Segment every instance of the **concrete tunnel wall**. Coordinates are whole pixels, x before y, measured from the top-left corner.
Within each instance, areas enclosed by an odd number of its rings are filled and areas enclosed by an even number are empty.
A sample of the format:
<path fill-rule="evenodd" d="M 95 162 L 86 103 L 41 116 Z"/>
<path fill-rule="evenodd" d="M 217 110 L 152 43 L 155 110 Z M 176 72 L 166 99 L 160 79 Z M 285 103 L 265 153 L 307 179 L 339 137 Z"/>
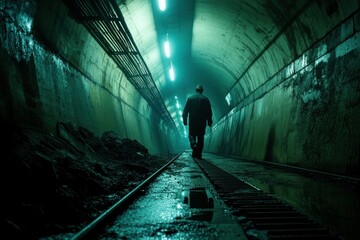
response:
<path fill-rule="evenodd" d="M 230 92 L 233 110 L 213 126 L 206 139 L 204 151 L 220 153 L 310 168 L 342 174 L 360 176 L 360 135 L 359 24 L 359 1 L 330 1 L 330 5 L 337 2 L 339 10 L 323 5 L 323 9 L 316 9 L 320 5 L 313 4 L 303 12 L 288 26 L 250 67 Z M 110 130 L 117 132 L 120 136 L 136 139 L 152 152 L 173 152 L 178 150 L 177 135 L 161 122 L 160 118 L 137 92 L 111 59 L 106 54 L 82 25 L 72 19 L 62 1 L 15 1 L 10 9 L 2 9 L 0 63 L 0 97 L 1 115 L 10 121 L 51 131 L 55 130 L 56 121 L 71 122 L 89 129 L 98 134 Z"/>
<path fill-rule="evenodd" d="M 313 5 L 302 14 L 294 25 L 285 30 L 254 63 L 238 82 L 231 92 L 233 109 L 215 125 L 206 137 L 205 151 L 207 151 L 302 167 L 345 175 L 360 177 L 360 20 L 359 5 L 358 1 L 343 1 L 343 8 L 339 15 L 328 13 L 320 16 L 320 9 L 313 9 L 318 5 Z M 306 32 L 299 26 L 308 18 L 317 18 L 318 22 L 314 19 L 310 21 L 308 27 L 313 29 Z M 257 86 L 243 86 L 247 83 L 252 84 L 260 83 Z M 285 48 L 289 54 L 281 54 Z M 247 89 L 256 89 L 251 92 L 246 93 Z M 289 41 L 295 38 L 299 41 Z M 283 60 L 284 64 L 279 64 Z"/>
<path fill-rule="evenodd" d="M 16 1 L 0 7 L 3 19 L 1 23 L 0 86 L 0 96 L 1 116 L 10 121 L 20 125 L 33 127 L 43 130 L 54 132 L 57 121 L 73 123 L 77 126 L 85 127 L 99 136 L 106 131 L 113 131 L 117 133 L 123 138 L 135 139 L 148 148 L 150 153 L 172 153 L 180 150 L 175 149 L 177 134 L 163 123 L 159 116 L 140 95 L 120 70 L 88 32 L 84 26 L 72 19 L 62 1 Z"/>

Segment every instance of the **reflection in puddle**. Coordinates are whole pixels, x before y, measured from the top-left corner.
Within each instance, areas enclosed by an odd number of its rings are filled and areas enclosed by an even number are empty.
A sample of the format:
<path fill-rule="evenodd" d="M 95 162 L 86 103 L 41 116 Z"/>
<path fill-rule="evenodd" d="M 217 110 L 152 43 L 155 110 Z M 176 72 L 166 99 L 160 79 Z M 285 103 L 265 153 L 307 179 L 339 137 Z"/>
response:
<path fill-rule="evenodd" d="M 204 221 L 211 222 L 214 212 L 213 207 L 214 209 L 214 201 L 212 197 L 208 197 L 211 196 L 206 189 L 207 188 L 191 188 L 193 189 L 186 190 L 182 192 L 183 200 L 184 203 L 189 205 L 189 207 L 191 210 L 191 216 L 187 219 L 191 220 Z"/>
<path fill-rule="evenodd" d="M 203 210 L 203 211 L 196 212 L 192 212 L 191 216 L 188 218 L 189 220 L 202 221 L 211 222 L 213 217 L 214 212 L 212 211 Z"/>

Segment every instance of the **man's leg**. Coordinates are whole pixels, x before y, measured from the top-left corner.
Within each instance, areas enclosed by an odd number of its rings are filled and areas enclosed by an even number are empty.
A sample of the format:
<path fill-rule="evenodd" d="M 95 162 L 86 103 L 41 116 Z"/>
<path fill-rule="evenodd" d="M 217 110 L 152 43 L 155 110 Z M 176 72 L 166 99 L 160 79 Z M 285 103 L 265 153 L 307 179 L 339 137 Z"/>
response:
<path fill-rule="evenodd" d="M 198 158 L 202 158 L 202 152 L 204 144 L 204 135 L 198 135 L 198 139 L 197 152 L 197 156 Z"/>
<path fill-rule="evenodd" d="M 193 151 L 192 152 L 192 157 L 197 157 L 197 147 L 196 136 L 192 135 L 189 135 L 189 137 L 190 145 Z"/>

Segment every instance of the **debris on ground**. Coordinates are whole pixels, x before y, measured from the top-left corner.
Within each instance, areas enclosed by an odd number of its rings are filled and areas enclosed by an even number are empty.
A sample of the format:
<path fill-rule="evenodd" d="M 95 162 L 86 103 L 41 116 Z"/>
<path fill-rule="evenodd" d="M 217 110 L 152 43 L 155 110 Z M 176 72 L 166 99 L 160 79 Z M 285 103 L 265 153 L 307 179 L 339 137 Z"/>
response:
<path fill-rule="evenodd" d="M 2 229 L 6 230 L 5 235 L 23 239 L 38 239 L 45 236 L 69 232 L 76 232 L 81 229 L 83 225 L 90 222 L 98 215 L 124 196 L 144 180 L 175 156 L 175 154 L 154 155 L 148 153 L 148 149 L 135 140 L 127 138 L 121 138 L 114 132 L 105 132 L 99 137 L 84 127 L 76 127 L 70 123 L 58 122 L 56 128 L 56 134 L 45 133 L 35 129 L 22 128 L 1 120 L 2 143 L 1 148 L 1 166 L 3 204 L 1 205 Z"/>

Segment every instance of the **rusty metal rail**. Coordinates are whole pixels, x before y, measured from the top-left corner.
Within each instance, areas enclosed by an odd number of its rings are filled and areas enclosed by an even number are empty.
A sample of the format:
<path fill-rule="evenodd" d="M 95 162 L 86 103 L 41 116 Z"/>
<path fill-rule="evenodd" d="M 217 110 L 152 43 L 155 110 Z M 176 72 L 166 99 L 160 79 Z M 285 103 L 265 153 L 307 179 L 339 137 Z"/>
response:
<path fill-rule="evenodd" d="M 105 211 L 99 216 L 82 229 L 71 238 L 71 240 L 88 239 L 96 239 L 97 234 L 110 222 L 119 214 L 141 194 L 141 191 L 151 183 L 179 157 L 183 153 L 180 153 L 172 159 L 166 164 L 150 176 L 130 192 Z"/>
<path fill-rule="evenodd" d="M 203 160 L 195 160 L 204 173 L 209 179 L 220 196 L 232 211 L 233 215 L 237 217 L 238 223 L 242 225 L 248 238 L 252 240 L 259 239 L 325 239 L 329 240 L 336 239 L 343 239 L 342 237 L 326 228 L 295 209 L 291 206 L 277 198 L 258 189 L 230 174 L 218 167 L 207 161 Z"/>

